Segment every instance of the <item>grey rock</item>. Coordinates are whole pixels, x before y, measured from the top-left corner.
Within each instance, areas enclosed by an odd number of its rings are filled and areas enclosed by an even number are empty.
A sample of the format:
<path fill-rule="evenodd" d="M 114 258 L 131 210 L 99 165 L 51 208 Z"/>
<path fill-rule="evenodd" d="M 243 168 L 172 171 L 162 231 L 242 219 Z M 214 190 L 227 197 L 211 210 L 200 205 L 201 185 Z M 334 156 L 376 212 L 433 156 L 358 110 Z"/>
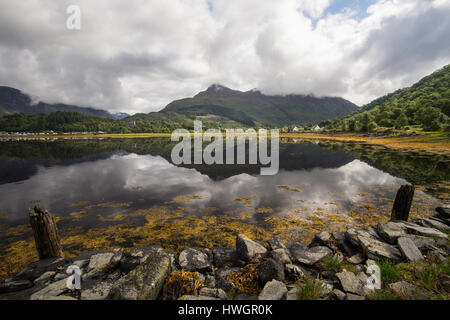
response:
<path fill-rule="evenodd" d="M 303 271 L 301 268 L 293 264 L 286 264 L 285 267 L 285 277 L 290 280 L 292 281 L 296 281 L 301 278 L 305 276 L 304 272 Z"/>
<path fill-rule="evenodd" d="M 28 280 L 10 280 L 8 281 L 0 282 L 0 293 L 6 293 L 20 291 L 24 290 L 33 286 L 32 282 Z"/>
<path fill-rule="evenodd" d="M 240 269 L 236 267 L 232 268 L 226 268 L 218 269 L 216 272 L 215 277 L 216 287 L 222 289 L 226 292 L 235 291 L 236 287 L 231 281 L 227 280 L 227 277 L 232 274 L 240 271 Z"/>
<path fill-rule="evenodd" d="M 398 238 L 398 245 L 400 250 L 405 258 L 409 261 L 414 262 L 418 262 L 423 260 L 424 258 L 421 252 L 410 238 L 403 237 L 399 237 L 401 238 Z"/>
<path fill-rule="evenodd" d="M 226 294 L 222 289 L 212 288 L 202 288 L 201 290 L 200 288 L 199 295 L 202 296 L 206 296 L 216 298 L 223 300 L 225 300 L 227 299 L 227 295 Z"/>
<path fill-rule="evenodd" d="M 346 296 L 346 294 L 340 290 L 338 289 L 333 289 L 330 294 L 331 298 L 335 300 L 345 300 Z"/>
<path fill-rule="evenodd" d="M 448 206 L 442 206 L 444 207 L 440 207 L 436 208 L 436 212 L 442 217 L 445 219 L 449 219 L 450 217 L 450 207 Z"/>
<path fill-rule="evenodd" d="M 256 256 L 265 254 L 268 251 L 265 247 L 258 243 L 250 239 L 243 235 L 239 234 L 236 239 L 236 249 L 238 254 L 241 259 L 248 262 L 249 261 Z"/>
<path fill-rule="evenodd" d="M 191 248 L 186 248 L 179 254 L 179 263 L 181 268 L 188 271 L 193 271 L 208 272 L 213 270 L 212 262 L 208 254 L 202 251 Z"/>
<path fill-rule="evenodd" d="M 110 299 L 131 300 L 153 300 L 157 299 L 165 281 L 171 271 L 170 264 L 171 260 L 169 255 L 164 253 L 156 253 L 150 256 L 145 262 L 134 269 L 114 283 L 111 289 L 109 296 Z"/>
<path fill-rule="evenodd" d="M 257 269 L 259 280 L 262 286 L 263 286 L 268 282 L 274 279 L 276 280 L 283 281 L 285 277 L 284 272 L 284 267 L 282 263 L 273 259 L 267 259 L 260 264 Z"/>
<path fill-rule="evenodd" d="M 36 279 L 34 280 L 34 284 L 37 285 L 41 285 L 45 284 L 53 278 L 54 275 L 55 277 L 56 271 L 49 271 L 47 272 L 46 272 Z"/>
<path fill-rule="evenodd" d="M 448 275 L 441 274 L 439 275 L 438 276 L 438 287 L 439 289 L 444 291 L 448 293 L 450 293 L 450 276 Z"/>
<path fill-rule="evenodd" d="M 414 300 L 419 299 L 424 296 L 424 291 L 420 288 L 416 286 L 405 281 L 401 281 L 395 283 L 389 284 L 389 288 L 400 298 L 404 299 L 408 299 Z"/>
<path fill-rule="evenodd" d="M 337 279 L 338 278 L 342 288 L 345 292 L 350 293 L 358 294 L 362 294 L 363 292 L 364 283 L 358 277 L 354 275 L 354 273 L 345 270 L 341 272 L 336 274 Z"/>
<path fill-rule="evenodd" d="M 81 269 L 86 268 L 84 267 L 88 266 L 90 260 L 89 259 L 86 259 L 82 260 L 77 260 L 73 261 L 73 263 L 72 264 L 77 266 Z"/>
<path fill-rule="evenodd" d="M 376 227 L 379 235 L 387 242 L 391 244 L 396 244 L 398 238 L 401 237 L 405 236 L 407 233 L 405 225 L 401 222 L 391 221 L 387 222 L 380 222 Z"/>
<path fill-rule="evenodd" d="M 244 265 L 244 262 L 240 259 L 236 250 L 236 248 L 232 247 L 215 247 L 213 250 L 213 260 L 214 266 L 218 268 L 229 267 L 240 267 Z"/>
<path fill-rule="evenodd" d="M 276 237 L 273 238 L 268 241 L 271 250 L 283 249 L 287 251 L 289 250 L 282 240 Z"/>
<path fill-rule="evenodd" d="M 409 233 L 415 233 L 424 236 L 432 236 L 444 239 L 448 239 L 448 236 L 440 231 L 436 229 L 427 227 L 423 227 L 413 223 L 409 222 L 405 222 L 404 224 L 406 228 Z"/>
<path fill-rule="evenodd" d="M 243 301 L 253 301 L 258 300 L 258 296 L 256 295 L 252 295 L 246 294 L 240 293 L 242 294 L 237 294 L 234 299 L 234 300 Z"/>
<path fill-rule="evenodd" d="M 95 254 L 91 256 L 88 267 L 87 266 L 88 272 L 85 277 L 94 277 L 108 272 L 115 269 L 118 265 L 122 258 L 123 254 L 123 249 L 116 249 L 111 252 Z"/>
<path fill-rule="evenodd" d="M 340 241 L 344 240 L 345 238 L 345 233 L 343 232 L 333 232 L 332 235 L 335 240 Z"/>
<path fill-rule="evenodd" d="M 67 284 L 65 279 L 61 280 L 53 283 L 42 289 L 32 294 L 30 298 L 32 300 L 60 300 L 61 298 L 60 296 L 64 293 L 69 291 Z"/>
<path fill-rule="evenodd" d="M 415 235 L 409 234 L 405 236 L 412 240 L 418 249 L 425 252 L 429 251 L 432 246 L 434 246 L 435 242 L 436 241 L 432 238 L 430 237 L 426 237 Z"/>
<path fill-rule="evenodd" d="M 315 235 L 310 245 L 311 246 L 317 246 L 315 245 L 324 246 L 328 246 L 331 239 L 331 235 L 326 231 L 323 231 Z"/>
<path fill-rule="evenodd" d="M 424 226 L 425 227 L 429 227 L 437 229 L 446 230 L 450 230 L 450 226 L 442 222 L 432 219 L 423 219 L 419 221 L 420 225 Z"/>
<path fill-rule="evenodd" d="M 298 294 L 298 290 L 297 288 L 293 288 L 287 292 L 286 296 L 286 300 L 297 300 L 299 299 Z"/>
<path fill-rule="evenodd" d="M 362 253 L 358 253 L 346 259 L 349 263 L 357 265 L 363 263 L 366 259 L 366 258 Z"/>
<path fill-rule="evenodd" d="M 69 275 L 65 273 L 58 273 L 54 276 L 54 280 L 57 281 L 65 279 L 69 277 Z"/>
<path fill-rule="evenodd" d="M 363 250 L 366 254 L 369 259 L 378 260 L 387 259 L 396 262 L 401 262 L 401 254 L 399 250 L 395 247 L 379 240 L 373 234 L 373 232 L 368 232 L 362 229 L 354 229 L 352 228 L 347 231 L 347 237 L 353 242 L 358 244 Z"/>
<path fill-rule="evenodd" d="M 56 257 L 52 258 L 45 259 L 32 263 L 25 268 L 17 274 L 14 278 L 14 280 L 28 280 L 33 281 L 39 277 L 43 274 L 48 271 L 59 271 L 60 269 L 64 269 L 64 266 L 68 265 L 71 261 Z"/>
<path fill-rule="evenodd" d="M 332 250 L 327 247 L 321 246 L 316 246 L 318 247 L 314 247 L 304 250 L 297 250 L 291 251 L 293 258 L 298 262 L 302 264 L 309 265 L 313 265 L 320 261 L 326 257 L 331 255 L 333 254 Z"/>
<path fill-rule="evenodd" d="M 338 246 L 338 247 L 345 255 L 349 257 L 354 256 L 354 255 L 359 253 L 360 251 L 359 245 L 356 245 L 346 238 L 345 238 L 341 240 L 340 239 Z"/>
<path fill-rule="evenodd" d="M 258 300 L 279 300 L 283 299 L 288 291 L 285 284 L 277 280 L 273 280 L 271 281 L 266 283 L 258 298 Z"/>
<path fill-rule="evenodd" d="M 85 289 L 84 288 L 84 284 L 81 293 L 81 300 L 105 300 L 109 296 L 111 289 L 113 285 L 113 282 L 107 281 L 99 281 L 89 288 Z"/>
<path fill-rule="evenodd" d="M 284 265 L 284 264 L 288 264 L 292 263 L 291 259 L 290 259 L 288 250 L 287 250 L 280 248 L 281 249 L 276 249 L 272 251 L 271 250 L 271 255 L 274 260 L 278 261 Z"/>

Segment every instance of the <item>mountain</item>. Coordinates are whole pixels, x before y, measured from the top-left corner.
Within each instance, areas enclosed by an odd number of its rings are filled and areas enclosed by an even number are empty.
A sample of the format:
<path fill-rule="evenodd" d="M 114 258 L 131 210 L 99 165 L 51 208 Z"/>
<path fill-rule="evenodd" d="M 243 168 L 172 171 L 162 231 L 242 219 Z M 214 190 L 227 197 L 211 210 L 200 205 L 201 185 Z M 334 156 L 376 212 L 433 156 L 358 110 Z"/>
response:
<path fill-rule="evenodd" d="M 160 113 L 175 113 L 185 115 L 189 118 L 202 118 L 219 122 L 231 121 L 250 126 L 280 126 L 294 124 L 318 123 L 319 121 L 343 116 L 357 109 L 356 105 L 344 99 L 335 97 L 317 97 L 310 95 L 266 95 L 256 90 L 252 90 L 245 92 L 234 90 L 214 83 L 206 90 L 192 97 L 174 101 L 165 107 Z"/>
<path fill-rule="evenodd" d="M 32 114 L 48 114 L 59 111 L 75 112 L 89 115 L 105 117 L 115 119 L 122 119 L 130 115 L 123 113 L 112 114 L 107 111 L 86 107 L 81 107 L 73 105 L 61 104 L 51 104 L 43 102 L 33 103 L 31 97 L 17 89 L 0 85 L 0 116 L 17 113 Z"/>
<path fill-rule="evenodd" d="M 425 77 L 415 84 L 410 87 L 401 89 L 377 99 L 344 117 L 346 121 L 356 122 L 356 128 L 359 122 L 361 129 L 371 129 L 366 127 L 369 122 L 372 128 L 379 126 L 389 128 L 394 127 L 399 128 L 410 125 L 420 125 L 424 130 L 435 131 L 444 125 L 448 120 L 450 116 L 450 64 Z"/>

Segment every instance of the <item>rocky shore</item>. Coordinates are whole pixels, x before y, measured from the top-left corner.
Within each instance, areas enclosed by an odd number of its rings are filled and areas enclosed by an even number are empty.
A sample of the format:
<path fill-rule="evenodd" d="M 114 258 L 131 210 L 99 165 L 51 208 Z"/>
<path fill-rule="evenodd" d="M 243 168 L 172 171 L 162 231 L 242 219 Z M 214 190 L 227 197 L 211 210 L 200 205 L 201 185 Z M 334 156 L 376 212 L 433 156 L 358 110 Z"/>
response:
<path fill-rule="evenodd" d="M 450 247 L 448 237 L 450 226 L 450 212 L 447 208 L 436 208 L 437 214 L 429 218 L 409 222 L 399 221 L 382 222 L 366 229 L 349 228 L 346 232 L 335 232 L 331 234 L 326 231 L 317 234 L 309 245 L 298 242 L 284 243 L 275 237 L 265 245 L 240 234 L 236 236 L 236 247 L 218 247 L 207 249 L 184 248 L 177 256 L 158 246 L 138 248 L 128 252 L 120 248 L 107 252 L 88 252 L 72 259 L 54 258 L 42 260 L 31 264 L 12 278 L 0 283 L 0 299 L 63 300 L 145 299 L 224 300 L 283 300 L 316 299 L 353 300 L 397 298 L 408 299 L 448 298 L 450 291 L 449 258 Z M 81 273 L 81 290 L 69 289 L 67 285 L 68 267 L 73 265 L 80 267 Z M 381 289 L 372 288 L 373 269 L 376 265 L 381 272 Z"/>

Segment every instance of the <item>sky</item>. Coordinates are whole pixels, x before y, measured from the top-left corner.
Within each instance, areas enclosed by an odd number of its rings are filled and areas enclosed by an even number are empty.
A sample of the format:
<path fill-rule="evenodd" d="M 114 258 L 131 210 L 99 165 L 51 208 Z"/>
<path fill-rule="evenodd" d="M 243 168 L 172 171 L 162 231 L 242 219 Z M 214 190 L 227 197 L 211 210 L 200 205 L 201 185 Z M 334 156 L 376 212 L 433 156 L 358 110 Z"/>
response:
<path fill-rule="evenodd" d="M 158 111 L 174 100 L 192 96 L 214 83 L 243 91 L 256 88 L 266 94 L 313 94 L 317 96 L 339 96 L 361 105 L 388 93 L 410 85 L 450 62 L 450 0 L 210 0 L 23 0 L 0 0 L 0 85 L 15 87 L 32 96 L 35 101 L 59 102 L 119 112 L 133 113 Z M 69 5 L 78 5 L 81 10 L 81 29 L 69 30 L 66 23 L 70 15 L 66 12 Z"/>

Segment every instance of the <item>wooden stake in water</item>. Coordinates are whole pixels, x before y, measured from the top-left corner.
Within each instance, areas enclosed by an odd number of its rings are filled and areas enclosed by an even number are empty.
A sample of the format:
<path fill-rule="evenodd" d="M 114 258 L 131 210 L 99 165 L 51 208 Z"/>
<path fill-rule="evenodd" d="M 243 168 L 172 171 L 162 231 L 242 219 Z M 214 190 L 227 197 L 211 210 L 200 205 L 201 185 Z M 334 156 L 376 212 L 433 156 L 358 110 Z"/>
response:
<path fill-rule="evenodd" d="M 31 226 L 33 230 L 35 241 L 36 246 L 40 260 L 53 257 L 63 257 L 63 252 L 61 246 L 57 228 L 54 219 L 52 215 L 46 211 L 41 210 L 39 206 L 34 207 L 29 209 L 29 217 Z"/>
<path fill-rule="evenodd" d="M 402 185 L 398 191 L 395 200 L 392 210 L 391 216 L 391 220 L 395 220 L 408 221 L 411 206 L 415 190 L 414 186 L 410 185 Z"/>

